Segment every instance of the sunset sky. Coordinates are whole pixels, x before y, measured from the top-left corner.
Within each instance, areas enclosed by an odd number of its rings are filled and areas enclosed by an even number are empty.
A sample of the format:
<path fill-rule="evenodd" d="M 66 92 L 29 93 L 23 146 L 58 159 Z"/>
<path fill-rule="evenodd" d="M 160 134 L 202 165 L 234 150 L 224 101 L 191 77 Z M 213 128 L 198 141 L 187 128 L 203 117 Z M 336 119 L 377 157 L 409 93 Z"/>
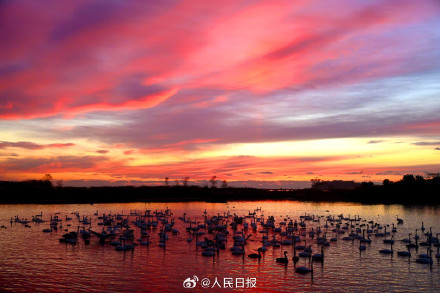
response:
<path fill-rule="evenodd" d="M 156 1 L 0 1 L 0 180 L 41 179 L 46 172 L 67 185 L 83 186 L 98 185 L 163 184 L 165 176 L 173 182 L 189 175 L 191 184 L 202 184 L 215 175 L 218 180 L 226 180 L 230 186 L 279 187 L 305 187 L 312 178 L 380 182 L 385 179 L 398 180 L 406 173 L 422 175 L 440 171 L 440 0 L 362 1 L 174 1 L 170 0 Z"/>

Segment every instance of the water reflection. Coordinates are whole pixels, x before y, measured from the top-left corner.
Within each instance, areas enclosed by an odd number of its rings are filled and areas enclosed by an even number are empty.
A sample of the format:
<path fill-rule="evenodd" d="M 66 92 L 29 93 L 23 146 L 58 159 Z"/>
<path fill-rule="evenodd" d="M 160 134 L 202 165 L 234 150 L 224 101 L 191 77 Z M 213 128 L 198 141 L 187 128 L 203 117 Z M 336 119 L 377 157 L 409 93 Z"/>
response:
<path fill-rule="evenodd" d="M 425 235 L 431 226 L 434 235 L 440 231 L 438 220 L 440 213 L 439 207 L 388 205 L 366 205 L 351 203 L 305 203 L 289 201 L 238 201 L 225 203 L 187 202 L 183 203 L 143 203 L 76 205 L 0 205 L 0 224 L 8 227 L 0 230 L 0 289 L 17 292 L 34 291 L 70 291 L 82 290 L 90 292 L 113 291 L 149 292 L 153 291 L 170 292 L 182 291 L 184 279 L 195 276 L 200 279 L 255 278 L 257 289 L 265 292 L 273 290 L 286 291 L 341 292 L 378 291 L 414 292 L 419 291 L 438 292 L 440 288 L 440 265 L 433 251 L 433 266 L 416 263 L 417 254 L 426 253 L 425 246 L 413 251 L 411 258 L 398 256 L 397 251 L 406 250 L 406 244 L 402 240 L 418 228 L 419 243 L 427 239 Z M 148 208 L 151 212 L 171 210 L 175 225 L 180 234 L 167 233 L 166 248 L 159 247 L 160 241 L 159 233 L 161 224 L 155 229 L 149 228 L 150 246 L 137 245 L 134 250 L 118 251 L 108 243 L 101 245 L 97 237 L 91 236 L 89 245 L 79 238 L 76 245 L 58 242 L 66 228 L 70 231 L 77 231 L 77 226 L 88 226 L 78 222 L 73 212 L 92 219 L 92 230 L 101 231 L 96 214 L 122 214 L 126 216 L 135 210 L 144 213 Z M 244 218 L 243 224 L 237 225 L 237 231 L 243 229 L 245 222 L 249 228 L 242 233 L 246 238 L 252 234 L 245 245 L 245 255 L 231 255 L 234 231 L 228 218 L 228 235 L 224 250 L 220 249 L 214 257 L 202 257 L 203 248 L 187 240 L 195 235 L 187 233 L 188 223 L 178 219 L 184 216 L 201 225 L 208 218 L 228 215 L 246 217 L 258 207 L 262 209 L 256 212 L 255 222 L 258 228 L 253 230 L 251 224 L 254 218 Z M 247 254 L 258 253 L 264 234 L 270 240 L 276 233 L 276 240 L 281 241 L 281 233 L 271 228 L 266 234 L 259 232 L 264 229 L 257 220 L 273 216 L 275 227 L 284 231 L 290 220 L 299 222 L 306 216 L 315 215 L 314 220 L 306 221 L 305 235 L 300 237 L 311 245 L 312 255 L 321 251 L 316 235 L 312 238 L 309 233 L 320 229 L 327 232 L 327 239 L 338 238 L 324 247 L 325 260 L 313 262 L 313 279 L 311 274 L 302 275 L 295 273 L 295 268 L 312 266 L 311 258 L 302 258 L 293 263 L 294 245 L 268 246 L 260 259 L 247 258 Z M 371 233 L 371 243 L 363 243 L 367 248 L 363 251 L 359 251 L 360 239 L 341 240 L 356 228 L 367 229 L 368 220 L 380 224 L 391 235 L 378 237 Z M 67 227 L 68 220 L 62 222 L 63 228 L 49 233 L 41 232 L 49 226 L 49 222 L 29 223 L 30 228 L 9 220 L 17 215 L 28 220 L 40 213 L 45 221 L 57 214 L 61 220 L 72 216 L 71 226 Z M 339 216 L 348 219 L 360 218 L 367 221 L 343 221 L 340 226 L 349 225 L 343 234 L 334 231 L 337 222 L 326 222 L 327 216 Z M 393 255 L 383 255 L 378 252 L 382 249 L 391 247 L 382 240 L 389 239 L 394 233 Z M 140 229 L 134 226 L 135 216 L 129 216 L 129 224 L 136 238 L 141 238 Z M 286 250 L 289 261 L 287 265 L 277 263 L 276 258 L 282 257 Z M 205 233 L 199 241 L 206 237 L 213 240 L 213 234 Z M 405 222 L 397 226 L 397 216 Z M 398 232 L 391 232 L 393 222 Z M 422 234 L 421 227 L 422 221 L 426 230 Z M 214 287 L 213 291 L 226 292 Z M 202 290 L 199 283 L 195 290 Z"/>

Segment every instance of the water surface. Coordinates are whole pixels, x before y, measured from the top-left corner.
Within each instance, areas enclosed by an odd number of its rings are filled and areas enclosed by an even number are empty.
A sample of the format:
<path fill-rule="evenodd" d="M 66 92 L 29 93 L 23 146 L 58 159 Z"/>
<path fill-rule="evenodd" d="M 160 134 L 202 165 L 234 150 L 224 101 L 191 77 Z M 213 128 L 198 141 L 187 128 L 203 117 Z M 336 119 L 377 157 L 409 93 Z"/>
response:
<path fill-rule="evenodd" d="M 176 292 L 211 291 L 226 292 L 231 289 L 218 288 L 202 289 L 200 281 L 207 277 L 213 283 L 216 277 L 222 286 L 224 278 L 231 278 L 235 281 L 255 277 L 257 289 L 237 288 L 234 282 L 234 289 L 241 291 L 281 292 L 285 291 L 294 292 L 440 292 L 440 263 L 435 257 L 438 248 L 432 246 L 433 265 L 416 263 L 417 253 L 426 253 L 426 247 L 419 247 L 418 252 L 413 249 L 411 258 L 397 256 L 396 251 L 406 250 L 405 243 L 399 241 L 419 229 L 420 242 L 427 240 L 420 230 L 423 221 L 427 231 L 431 226 L 434 235 L 440 231 L 440 208 L 423 206 L 409 207 L 398 205 L 367 205 L 348 203 L 309 203 L 290 201 L 240 201 L 224 203 L 188 202 L 182 203 L 137 203 L 38 205 L 0 205 L 0 224 L 7 227 L 0 230 L 0 291 L 23 292 L 75 291 L 90 292 Z M 269 247 L 260 261 L 246 257 L 232 255 L 229 249 L 233 244 L 232 236 L 234 232 L 230 226 L 226 248 L 214 257 L 201 256 L 202 248 L 186 239 L 192 236 L 185 229 L 190 225 L 177 218 L 184 214 L 192 220 L 203 223 L 206 216 L 229 215 L 247 216 L 259 206 L 262 210 L 255 213 L 257 218 L 274 216 L 276 225 L 290 219 L 299 221 L 302 215 L 314 215 L 316 220 L 321 216 L 319 222 L 306 221 L 306 231 L 320 227 L 323 232 L 327 231 L 327 238 L 337 235 L 331 230 L 335 227 L 324 228 L 326 216 L 343 214 L 344 218 L 361 218 L 360 224 L 370 220 L 385 225 L 389 224 L 388 231 L 395 224 L 398 230 L 394 234 L 394 255 L 381 255 L 378 250 L 391 247 L 383 242 L 384 237 L 371 236 L 372 242 L 363 253 L 359 251 L 359 240 L 351 241 L 341 240 L 345 235 L 338 235 L 338 241 L 325 248 L 325 259 L 323 263 L 317 262 L 313 264 L 313 274 L 302 275 L 295 273 L 295 266 L 312 266 L 308 258 L 300 259 L 296 265 L 292 262 L 293 246 Z M 64 228 L 75 231 L 80 224 L 72 212 L 92 218 L 92 230 L 101 231 L 103 226 L 97 226 L 98 220 L 94 214 L 107 213 L 129 215 L 135 211 L 164 211 L 169 208 L 176 223 L 172 227 L 179 230 L 180 234 L 167 233 L 169 238 L 165 248 L 159 246 L 159 228 L 150 231 L 150 246 L 137 245 L 134 250 L 118 251 L 108 243 L 101 245 L 97 237 L 92 236 L 88 246 L 80 237 L 76 245 L 59 243 L 59 238 L 65 233 Z M 44 234 L 42 230 L 49 227 L 49 222 L 39 223 L 29 222 L 30 228 L 15 222 L 11 224 L 10 219 L 16 215 L 29 220 L 41 212 L 45 221 L 56 214 L 60 218 L 73 217 L 72 221 L 62 222 L 63 229 Z M 249 227 L 244 236 L 252 235 L 245 246 L 246 254 L 255 253 L 262 243 L 261 225 L 255 232 Z M 199 281 L 194 289 L 183 289 L 183 281 L 198 276 Z M 281 256 L 286 250 L 290 261 L 287 265 L 276 263 L 275 259 Z M 319 252 L 321 247 L 316 244 L 316 236 L 312 239 L 307 235 L 307 242 L 312 245 L 313 253 Z M 137 239 L 140 235 L 140 230 L 131 224 Z M 403 224 L 397 225 L 396 216 L 404 220 Z M 137 216 L 129 216 L 129 222 L 134 221 Z M 212 234 L 206 233 L 207 238 L 212 238 Z M 275 233 L 270 231 L 269 240 Z M 246 218 L 247 223 L 251 223 L 251 218 Z M 238 231 L 244 226 L 238 225 Z"/>

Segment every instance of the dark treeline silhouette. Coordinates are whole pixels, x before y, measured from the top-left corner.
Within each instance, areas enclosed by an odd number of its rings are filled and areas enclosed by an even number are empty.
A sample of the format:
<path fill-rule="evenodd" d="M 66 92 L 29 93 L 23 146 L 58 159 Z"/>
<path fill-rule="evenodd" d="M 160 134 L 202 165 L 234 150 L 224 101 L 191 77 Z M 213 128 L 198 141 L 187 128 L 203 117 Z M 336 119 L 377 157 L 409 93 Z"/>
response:
<path fill-rule="evenodd" d="M 395 182 L 385 179 L 382 185 L 375 185 L 371 182 L 363 182 L 358 187 L 351 189 L 322 189 L 312 188 L 291 190 L 279 189 L 236 188 L 223 185 L 223 188 L 218 188 L 214 185 L 210 187 L 188 186 L 128 186 L 106 187 L 72 187 L 54 186 L 50 180 L 12 181 L 0 181 L 0 203 L 85 203 L 118 202 L 204 201 L 213 202 L 224 202 L 228 200 L 260 200 L 283 199 L 306 201 L 342 201 L 366 203 L 381 203 L 390 204 L 394 203 L 407 204 L 440 204 L 440 177 L 438 174 L 428 179 L 419 176 L 408 175 L 404 176 L 400 181 Z"/>

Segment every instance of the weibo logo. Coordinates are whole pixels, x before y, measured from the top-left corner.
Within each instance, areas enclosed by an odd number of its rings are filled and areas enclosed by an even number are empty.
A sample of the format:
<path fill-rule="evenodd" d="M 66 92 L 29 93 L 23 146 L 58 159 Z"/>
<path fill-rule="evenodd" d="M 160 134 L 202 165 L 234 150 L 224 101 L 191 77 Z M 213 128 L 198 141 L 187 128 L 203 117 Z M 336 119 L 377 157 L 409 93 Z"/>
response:
<path fill-rule="evenodd" d="M 195 288 L 196 286 L 197 280 L 198 282 L 198 277 L 194 275 L 193 278 L 189 277 L 183 282 L 183 287 L 186 288 Z"/>

